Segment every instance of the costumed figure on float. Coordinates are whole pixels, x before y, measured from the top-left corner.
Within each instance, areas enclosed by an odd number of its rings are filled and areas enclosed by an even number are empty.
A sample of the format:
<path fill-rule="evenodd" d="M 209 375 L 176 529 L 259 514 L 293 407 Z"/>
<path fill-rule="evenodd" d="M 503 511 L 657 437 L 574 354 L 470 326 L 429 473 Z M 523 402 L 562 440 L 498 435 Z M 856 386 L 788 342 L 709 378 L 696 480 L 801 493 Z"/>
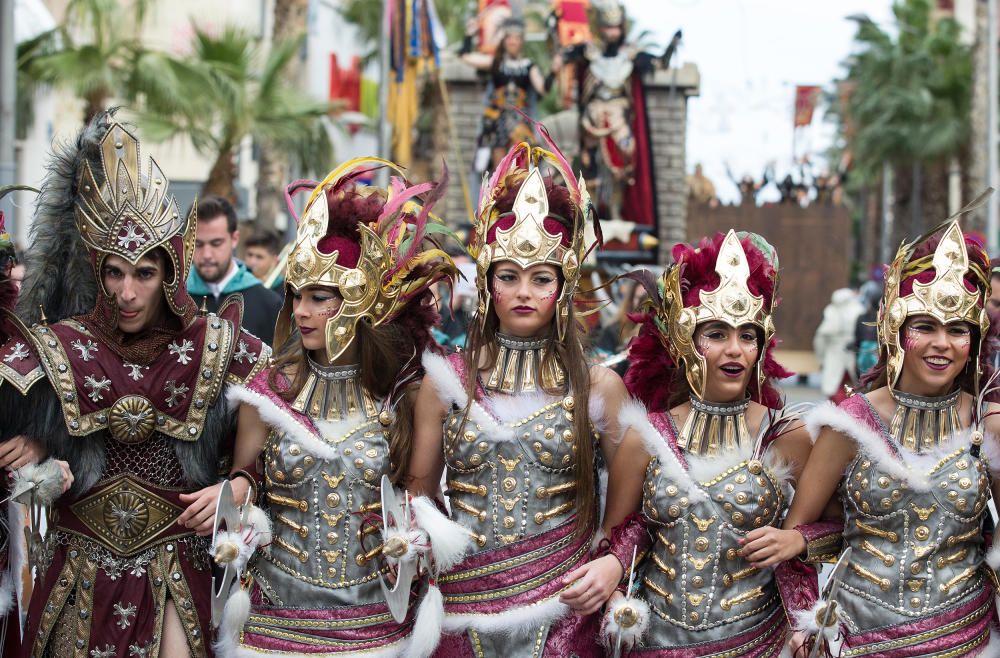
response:
<path fill-rule="evenodd" d="M 524 19 L 509 17 L 500 26 L 502 35 L 493 54 L 473 50 L 473 35 L 479 28 L 479 20 L 471 19 L 459 54 L 464 62 L 489 76 L 474 162 L 474 170 L 480 174 L 496 166 L 510 148 L 523 141 L 533 142 L 533 132 L 529 117 L 535 117 L 538 99 L 550 90 L 554 78 L 551 74 L 545 76 L 538 65 L 523 53 L 525 26 Z"/>
<path fill-rule="evenodd" d="M 535 127 L 546 149 L 522 143 L 509 152 L 482 188 L 471 251 L 476 259 L 479 303 L 465 351 L 446 358 L 425 352 L 423 378 L 415 418 L 415 444 L 405 482 L 412 492 L 436 496 L 445 470 L 445 492 L 453 519 L 465 527 L 476 543 L 471 555 L 436 580 L 443 598 L 445 634 L 437 655 L 450 657 L 600 656 L 595 612 L 611 592 L 597 590 L 598 574 L 587 563 L 599 513 L 598 463 L 610 459 L 620 438 L 616 416 L 627 394 L 619 377 L 607 368 L 587 366 L 574 299 L 588 247 L 584 227 L 596 223 L 587 190 L 540 125 Z"/>
<path fill-rule="evenodd" d="M 761 569 L 743 554 L 754 529 L 780 525 L 794 485 L 812 447 L 809 436 L 794 411 L 784 408 L 773 379 L 790 375 L 771 356 L 776 342 L 773 315 L 777 301 L 778 257 L 772 246 L 757 234 L 730 232 L 703 239 L 698 245 L 678 244 L 673 251 L 674 263 L 658 279 L 646 270 L 633 274 L 650 292 L 640 333 L 630 345 L 626 384 L 637 401 L 625 407 L 619 423 L 630 429 L 610 469 L 604 559 L 618 562 L 619 574 L 628 573 L 633 553 L 637 554 L 633 592 L 622 589 L 611 597 L 603 627 L 605 643 L 629 654 L 665 658 L 726 655 L 749 657 L 779 656 L 787 640 L 789 625 L 781 599 L 785 592 L 772 569 Z"/>
<path fill-rule="evenodd" d="M 577 66 L 578 86 L 576 97 L 580 119 L 580 157 L 589 186 L 596 191 L 597 206 L 602 215 L 611 220 L 623 220 L 655 226 L 654 176 L 649 129 L 642 76 L 668 67 L 681 38 L 678 30 L 661 56 L 653 55 L 626 41 L 627 24 L 624 7 L 616 0 L 593 0 L 592 10 L 600 41 L 573 45 L 553 59 L 553 71 L 558 72 L 566 62 Z"/>
<path fill-rule="evenodd" d="M 211 656 L 211 574 L 208 556 L 211 510 L 220 487 L 219 478 L 229 473 L 233 419 L 222 389 L 249 380 L 268 362 L 268 348 L 240 329 L 241 303 L 232 303 L 215 315 L 202 316 L 184 286 L 194 249 L 196 217 L 181 213 L 174 198 L 167 195 L 169 180 L 152 159 L 144 164 L 134 132 L 113 120 L 113 112 L 99 114 L 74 141 L 54 153 L 38 202 L 13 334 L 0 349 L 0 440 L 18 445 L 21 452 L 47 454 L 68 461 L 75 479 L 72 488 L 51 506 L 45 542 L 33 526 L 30 552 L 36 572 L 20 655 L 101 657 Z"/>
<path fill-rule="evenodd" d="M 246 549 L 235 543 L 242 557 L 235 571 L 243 572 L 226 605 L 220 632 L 220 654 L 227 656 L 355 656 L 428 656 L 437 644 L 441 628 L 414 621 L 409 578 L 399 577 L 398 595 L 388 606 L 380 582 L 400 559 L 437 551 L 448 538 L 439 533 L 410 534 L 407 526 L 393 542 L 379 534 L 385 529 L 379 522 L 385 475 L 396 481 L 410 459 L 413 405 L 424 351 L 436 348 L 429 331 L 438 319 L 431 288 L 440 282 L 449 285 L 458 270 L 439 245 L 450 233 L 429 210 L 444 192 L 445 182 L 410 185 L 395 164 L 374 158 L 357 158 L 340 166 L 319 183 L 304 181 L 289 185 L 289 211 L 292 194 L 303 189 L 311 191 L 285 271 L 285 301 L 276 325 L 276 361 L 246 386 L 232 389 L 229 400 L 241 403 L 236 453 L 241 461 L 262 459 L 261 479 L 253 493 L 270 510 L 270 536 L 256 537 L 264 523 L 251 513 L 240 527 L 226 530 L 255 540 Z M 465 547 L 468 534 L 425 501 L 413 501 L 421 519 L 430 514 Z M 393 174 L 387 188 L 366 185 L 363 181 L 387 166 Z M 217 534 L 216 553 L 236 555 Z"/>
<path fill-rule="evenodd" d="M 809 485 L 798 490 L 784 525 L 787 530 L 775 531 L 757 561 L 767 565 L 798 555 L 810 542 L 801 525 L 820 518 L 831 500 L 843 509 L 843 543 L 853 551 L 841 583 L 837 620 L 832 629 L 832 655 L 901 657 L 921 655 L 958 656 L 997 655 L 1000 648 L 996 635 L 996 567 L 1000 566 L 1000 551 L 985 546 L 984 524 L 991 487 L 996 496 L 997 437 L 1000 424 L 997 404 L 984 401 L 994 387 L 985 340 L 990 323 L 983 306 L 990 290 L 989 260 L 982 244 L 962 231 L 957 221 L 950 221 L 899 249 L 888 270 L 878 321 L 880 352 L 878 364 L 862 380 L 863 390 L 835 406 L 828 402 L 815 408 L 806 419 L 815 444 L 801 479 Z M 801 628 L 815 632 L 816 609 L 804 608 L 798 614 Z"/>

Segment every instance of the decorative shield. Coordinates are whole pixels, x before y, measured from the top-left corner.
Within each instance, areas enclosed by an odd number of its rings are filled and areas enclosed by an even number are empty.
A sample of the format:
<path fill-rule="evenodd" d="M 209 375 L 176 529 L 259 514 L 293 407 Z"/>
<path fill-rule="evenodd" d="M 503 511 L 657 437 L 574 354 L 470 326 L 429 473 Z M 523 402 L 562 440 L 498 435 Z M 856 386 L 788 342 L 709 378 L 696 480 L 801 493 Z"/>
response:
<path fill-rule="evenodd" d="M 400 500 L 388 477 L 383 475 L 381 482 L 384 554 L 390 557 L 400 557 L 407 552 L 406 540 L 399 535 L 406 533 L 411 526 L 411 517 L 408 496 L 405 492 Z M 392 588 L 388 587 L 380 571 L 379 576 L 380 585 L 393 618 L 399 623 L 403 622 L 408 611 L 412 583 L 418 572 L 418 559 L 398 560 L 395 581 Z M 397 545 L 394 550 L 390 550 L 390 533 L 393 529 L 397 531 L 394 538 Z"/>

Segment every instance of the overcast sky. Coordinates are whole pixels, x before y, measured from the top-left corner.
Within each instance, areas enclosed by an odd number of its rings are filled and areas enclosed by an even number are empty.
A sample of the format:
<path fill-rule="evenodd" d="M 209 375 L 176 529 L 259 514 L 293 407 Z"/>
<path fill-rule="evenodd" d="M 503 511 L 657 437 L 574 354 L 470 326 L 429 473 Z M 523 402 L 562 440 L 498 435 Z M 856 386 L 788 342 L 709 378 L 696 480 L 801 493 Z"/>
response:
<path fill-rule="evenodd" d="M 891 0 L 837 0 L 828 3 L 815 0 L 623 0 L 638 28 L 653 31 L 664 46 L 677 28 L 683 29 L 684 38 L 677 63 L 694 62 L 701 73 L 701 96 L 688 101 L 687 159 L 689 172 L 700 161 L 724 202 L 735 200 L 737 192 L 724 173 L 727 161 L 737 178 L 748 172 L 759 178 L 767 164 L 773 162 L 780 177 L 789 170 L 792 160 L 792 122 L 795 85 L 815 84 L 828 88 L 833 79 L 842 75 L 841 64 L 851 51 L 855 24 L 843 17 L 863 12 L 879 24 L 891 25 Z M 822 153 L 833 139 L 833 128 L 818 111 L 811 128 L 800 130 L 796 153 Z M 772 186 L 769 198 L 777 198 L 777 192 Z"/>

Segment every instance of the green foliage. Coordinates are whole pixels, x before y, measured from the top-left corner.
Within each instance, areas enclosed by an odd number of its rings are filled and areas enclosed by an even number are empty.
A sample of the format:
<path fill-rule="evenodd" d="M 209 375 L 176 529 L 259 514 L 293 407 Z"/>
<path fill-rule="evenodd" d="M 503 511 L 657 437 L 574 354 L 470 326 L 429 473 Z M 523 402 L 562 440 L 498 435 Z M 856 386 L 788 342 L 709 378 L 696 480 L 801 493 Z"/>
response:
<path fill-rule="evenodd" d="M 304 37 L 274 44 L 263 54 L 254 37 L 239 28 L 227 27 L 218 36 L 195 26 L 193 51 L 189 57 L 179 61 L 161 53 L 136 68 L 135 83 L 144 89 L 141 119 L 145 135 L 157 142 L 186 134 L 200 153 L 217 158 L 232 154 L 247 135 L 270 141 L 290 154 L 302 171 L 326 171 L 333 159 L 332 145 L 322 119 L 334 109 L 329 103 L 317 101 L 295 88 L 284 79 L 283 72 L 290 60 L 298 55 Z"/>
<path fill-rule="evenodd" d="M 950 17 L 932 22 L 930 1 L 926 0 L 900 0 L 893 7 L 898 35 L 894 37 L 866 18 L 858 18 L 855 39 L 859 49 L 849 61 L 846 79 L 853 87 L 846 108 L 853 133 L 848 136 L 848 144 L 863 175 L 876 173 L 884 160 L 900 165 L 918 161 L 940 160 L 957 154 L 969 137 L 972 73 L 970 49 L 960 42 L 960 25 Z"/>

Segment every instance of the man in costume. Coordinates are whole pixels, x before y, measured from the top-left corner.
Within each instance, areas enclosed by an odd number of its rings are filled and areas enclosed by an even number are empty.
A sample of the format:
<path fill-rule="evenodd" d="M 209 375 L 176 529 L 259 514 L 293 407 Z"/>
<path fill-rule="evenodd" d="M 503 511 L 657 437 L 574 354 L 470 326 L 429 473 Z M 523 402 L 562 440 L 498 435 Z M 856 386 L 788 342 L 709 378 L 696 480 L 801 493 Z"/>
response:
<path fill-rule="evenodd" d="M 642 75 L 667 68 L 681 38 L 681 32 L 677 31 L 662 56 L 654 56 L 625 41 L 627 25 L 623 6 L 616 0 L 595 1 L 592 6 L 600 37 L 599 41 L 572 46 L 553 60 L 553 71 L 560 70 L 564 62 L 577 64 L 579 69 L 577 99 L 580 117 L 581 160 L 589 187 L 597 191 L 597 204 L 603 218 L 655 225 L 655 204 L 652 179 L 652 165 Z"/>
<path fill-rule="evenodd" d="M 226 456 L 234 418 L 222 392 L 227 385 L 247 382 L 267 364 L 270 350 L 240 328 L 242 308 L 238 299 L 215 314 L 201 315 L 184 286 L 194 251 L 197 217 L 180 213 L 175 199 L 167 195 L 169 181 L 152 158 L 144 164 L 134 133 L 103 112 L 71 143 L 54 154 L 38 203 L 25 282 L 12 335 L 0 349 L 0 444 L 14 440 L 69 462 L 76 480 L 72 488 L 54 503 L 44 544 L 33 548 L 37 570 L 20 655 L 99 657 L 211 656 L 209 619 L 211 599 L 208 541 L 220 474 L 231 470 Z"/>

